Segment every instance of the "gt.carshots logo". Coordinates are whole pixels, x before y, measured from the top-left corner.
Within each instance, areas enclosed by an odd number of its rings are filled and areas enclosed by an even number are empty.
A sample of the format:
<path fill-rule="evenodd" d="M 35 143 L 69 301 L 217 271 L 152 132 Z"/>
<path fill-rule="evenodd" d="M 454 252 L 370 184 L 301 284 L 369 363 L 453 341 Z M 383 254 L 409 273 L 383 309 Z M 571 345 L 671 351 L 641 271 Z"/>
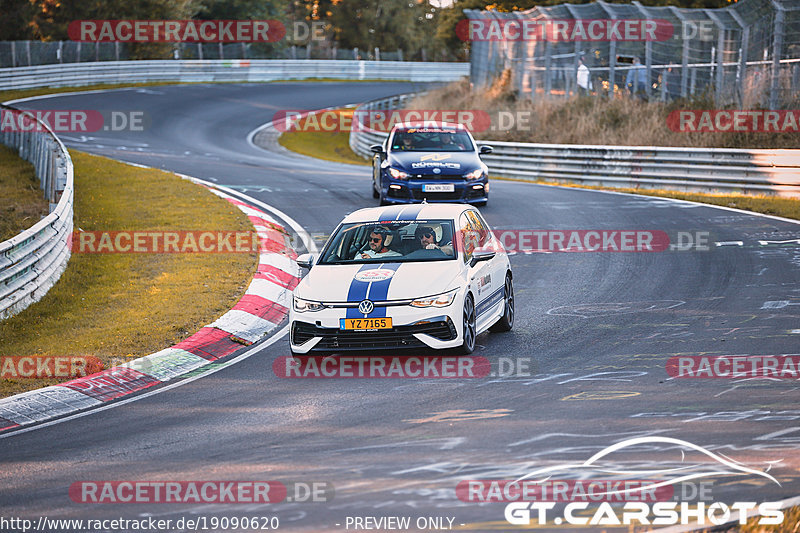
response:
<path fill-rule="evenodd" d="M 540 468 L 513 481 L 489 480 L 471 480 L 459 483 L 457 493 L 462 501 L 479 502 L 508 501 L 503 516 L 508 523 L 515 525 L 627 526 L 648 525 L 662 526 L 679 524 L 720 525 L 736 519 L 743 525 L 754 511 L 760 514 L 758 525 L 777 525 L 783 523 L 784 517 L 780 502 L 736 502 L 728 504 L 718 501 L 687 501 L 685 481 L 722 477 L 760 478 L 781 485 L 769 472 L 748 467 L 739 462 L 686 441 L 668 437 L 637 437 L 608 446 L 582 463 L 570 463 Z M 643 474 L 657 476 L 659 480 L 623 480 L 609 479 L 553 480 L 554 475 L 570 475 L 585 478 L 592 471 L 621 474 Z M 660 468 L 649 465 L 639 471 L 625 463 L 643 452 L 651 457 L 667 455 L 669 460 Z M 699 497 L 704 490 L 693 494 Z M 684 501 L 674 501 L 682 496 Z"/>

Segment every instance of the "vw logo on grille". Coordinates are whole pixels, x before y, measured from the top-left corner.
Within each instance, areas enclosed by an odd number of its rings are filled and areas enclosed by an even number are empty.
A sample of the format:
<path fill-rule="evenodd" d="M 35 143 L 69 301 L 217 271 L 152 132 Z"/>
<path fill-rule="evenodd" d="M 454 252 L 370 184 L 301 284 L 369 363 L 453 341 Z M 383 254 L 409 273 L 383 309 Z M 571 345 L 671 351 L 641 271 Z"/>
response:
<path fill-rule="evenodd" d="M 433 173 L 438 174 L 442 171 L 438 168 L 434 168 L 433 171 Z"/>
<path fill-rule="evenodd" d="M 369 300 L 364 300 L 359 303 L 358 308 L 359 312 L 366 315 L 372 312 L 374 308 L 374 303 Z"/>

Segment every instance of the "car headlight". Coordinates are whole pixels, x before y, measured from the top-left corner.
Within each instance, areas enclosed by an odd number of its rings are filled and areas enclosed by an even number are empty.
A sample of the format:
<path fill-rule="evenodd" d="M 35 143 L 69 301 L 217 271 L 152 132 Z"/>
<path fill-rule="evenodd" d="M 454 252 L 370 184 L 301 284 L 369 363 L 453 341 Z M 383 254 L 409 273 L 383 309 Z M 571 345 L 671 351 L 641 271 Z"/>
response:
<path fill-rule="evenodd" d="M 408 178 L 408 173 L 405 172 L 394 168 L 389 168 L 389 172 L 392 177 L 396 179 L 404 180 Z"/>
<path fill-rule="evenodd" d="M 414 300 L 410 304 L 411 306 L 418 307 L 447 307 L 453 302 L 459 289 L 455 289 L 448 292 L 433 296 Z"/>
<path fill-rule="evenodd" d="M 318 311 L 323 309 L 327 306 L 319 302 L 316 302 L 303 299 L 293 296 L 293 306 L 295 311 L 300 312 L 309 312 Z"/>
<path fill-rule="evenodd" d="M 466 174 L 465 173 L 465 178 L 468 180 L 477 180 L 482 178 L 484 173 L 483 169 L 481 168 L 480 168 L 473 171 Z"/>

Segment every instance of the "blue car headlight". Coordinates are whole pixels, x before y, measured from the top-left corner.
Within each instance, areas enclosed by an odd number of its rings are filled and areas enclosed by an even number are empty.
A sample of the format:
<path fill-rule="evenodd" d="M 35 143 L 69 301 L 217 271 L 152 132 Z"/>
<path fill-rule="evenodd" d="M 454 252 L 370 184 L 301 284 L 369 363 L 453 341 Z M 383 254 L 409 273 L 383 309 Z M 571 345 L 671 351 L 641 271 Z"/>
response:
<path fill-rule="evenodd" d="M 403 180 L 407 179 L 409 175 L 405 172 L 398 169 L 392 168 L 390 166 L 389 171 L 390 176 L 395 179 Z"/>
<path fill-rule="evenodd" d="M 465 178 L 470 181 L 482 179 L 484 175 L 484 171 L 481 167 L 477 169 L 464 175 Z"/>

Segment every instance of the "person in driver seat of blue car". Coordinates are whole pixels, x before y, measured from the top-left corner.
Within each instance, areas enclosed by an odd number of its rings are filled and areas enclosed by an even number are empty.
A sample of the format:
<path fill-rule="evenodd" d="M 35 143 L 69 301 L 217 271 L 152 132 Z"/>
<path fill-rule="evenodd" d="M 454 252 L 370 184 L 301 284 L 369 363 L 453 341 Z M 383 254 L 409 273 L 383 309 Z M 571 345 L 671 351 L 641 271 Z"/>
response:
<path fill-rule="evenodd" d="M 441 143 L 441 149 L 451 151 L 462 151 L 466 148 L 460 143 L 455 142 L 454 132 L 444 131 L 439 136 Z"/>
<path fill-rule="evenodd" d="M 453 256 L 453 249 L 452 244 L 448 242 L 437 244 L 436 234 L 434 229 L 429 226 L 421 226 L 416 229 L 415 235 L 420 244 L 421 249 L 437 249 L 449 256 Z"/>
<path fill-rule="evenodd" d="M 415 148 L 412 137 L 408 133 L 402 136 L 400 145 L 396 148 L 406 151 L 411 151 L 415 150 Z"/>
<path fill-rule="evenodd" d="M 388 248 L 388 244 L 390 244 L 392 235 L 390 230 L 384 227 L 376 226 L 370 231 L 368 244 L 370 249 L 357 253 L 357 257 L 364 259 L 390 257 L 400 257 L 402 254 Z"/>

